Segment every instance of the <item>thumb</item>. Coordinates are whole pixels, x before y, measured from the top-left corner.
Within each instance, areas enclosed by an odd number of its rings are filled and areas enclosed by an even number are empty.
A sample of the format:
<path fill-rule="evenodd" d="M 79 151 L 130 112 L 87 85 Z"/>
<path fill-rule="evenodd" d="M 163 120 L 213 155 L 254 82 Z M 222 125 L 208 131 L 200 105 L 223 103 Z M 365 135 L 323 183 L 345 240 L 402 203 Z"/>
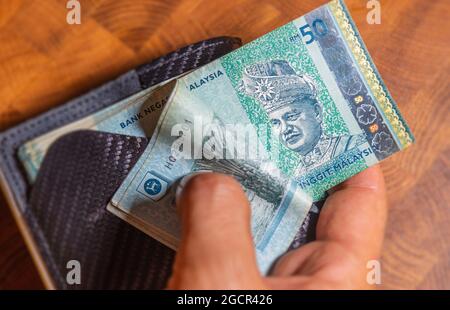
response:
<path fill-rule="evenodd" d="M 257 266 L 250 225 L 250 208 L 249 203 L 239 183 L 233 177 L 215 173 L 203 173 L 191 177 L 186 183 L 177 198 L 177 206 L 180 212 L 182 225 L 181 242 L 174 264 L 172 276 L 168 284 L 168 288 L 179 289 L 263 289 L 263 282 Z"/>

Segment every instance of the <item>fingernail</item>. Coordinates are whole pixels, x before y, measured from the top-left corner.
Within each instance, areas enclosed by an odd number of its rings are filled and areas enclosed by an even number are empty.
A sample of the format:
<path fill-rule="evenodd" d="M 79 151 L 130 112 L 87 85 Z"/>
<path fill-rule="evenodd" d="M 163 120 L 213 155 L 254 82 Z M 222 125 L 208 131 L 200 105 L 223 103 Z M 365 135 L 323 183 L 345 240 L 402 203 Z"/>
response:
<path fill-rule="evenodd" d="M 209 173 L 214 172 L 211 170 L 199 170 L 188 174 L 181 178 L 177 186 L 177 188 L 175 194 L 175 200 L 177 207 L 179 204 L 179 200 L 182 192 L 185 186 L 191 178 L 192 178 L 197 175 L 205 173 Z"/>

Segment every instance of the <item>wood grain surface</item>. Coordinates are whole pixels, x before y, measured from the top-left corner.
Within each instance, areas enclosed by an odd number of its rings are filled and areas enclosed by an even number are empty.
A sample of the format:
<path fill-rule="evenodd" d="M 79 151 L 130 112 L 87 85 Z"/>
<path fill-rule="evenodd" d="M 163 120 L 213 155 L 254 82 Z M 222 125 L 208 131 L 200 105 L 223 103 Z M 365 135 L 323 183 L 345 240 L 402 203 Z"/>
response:
<path fill-rule="evenodd" d="M 47 110 L 104 82 L 137 65 L 148 61 L 184 45 L 214 36 L 227 35 L 240 37 L 247 42 L 305 13 L 326 2 L 321 0 L 273 1 L 249 0 L 81 0 L 81 25 L 67 25 L 66 20 L 66 0 L 0 0 L 0 131 Z M 390 210 L 382 261 L 382 288 L 395 289 L 423 289 L 450 288 L 450 119 L 449 91 L 450 71 L 450 0 L 381 0 L 382 18 L 380 25 L 369 25 L 366 21 L 366 0 L 346 0 L 349 8 L 382 76 L 416 137 L 416 144 L 382 163 L 388 187 Z M 4 200 L 0 198 L 0 288 L 43 288 Z"/>

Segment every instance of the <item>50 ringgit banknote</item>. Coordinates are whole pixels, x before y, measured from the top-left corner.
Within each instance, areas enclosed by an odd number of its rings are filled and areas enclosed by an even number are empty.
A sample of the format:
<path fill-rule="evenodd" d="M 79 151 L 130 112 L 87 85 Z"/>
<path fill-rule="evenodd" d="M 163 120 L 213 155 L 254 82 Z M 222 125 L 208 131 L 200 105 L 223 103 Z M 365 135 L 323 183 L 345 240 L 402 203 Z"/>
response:
<path fill-rule="evenodd" d="M 327 190 L 348 178 L 411 144 L 413 137 L 379 75 L 343 2 L 335 0 L 285 25 L 201 68 L 166 85 L 165 94 L 170 94 L 153 133 L 150 143 L 109 204 L 107 209 L 170 247 L 177 248 L 181 229 L 174 204 L 176 187 L 182 177 L 197 171 L 216 171 L 233 175 L 240 182 L 248 197 L 252 208 L 252 229 L 259 266 L 262 272 L 267 272 L 274 260 L 287 250 L 313 202 L 322 198 Z"/>
<path fill-rule="evenodd" d="M 28 142 L 20 148 L 19 155 L 32 182 L 35 178 L 48 147 L 63 134 L 84 128 L 137 136 L 152 137 L 150 143 L 109 204 L 108 210 L 175 250 L 179 241 L 180 227 L 174 203 L 176 189 L 182 177 L 198 171 L 215 171 L 233 175 L 241 184 L 249 199 L 252 210 L 252 230 L 260 269 L 265 273 L 274 260 L 288 249 L 313 202 L 321 199 L 328 189 L 412 143 L 413 137 L 379 75 L 343 2 L 335 0 L 211 63 L 184 76 L 142 91 L 108 108 Z"/>

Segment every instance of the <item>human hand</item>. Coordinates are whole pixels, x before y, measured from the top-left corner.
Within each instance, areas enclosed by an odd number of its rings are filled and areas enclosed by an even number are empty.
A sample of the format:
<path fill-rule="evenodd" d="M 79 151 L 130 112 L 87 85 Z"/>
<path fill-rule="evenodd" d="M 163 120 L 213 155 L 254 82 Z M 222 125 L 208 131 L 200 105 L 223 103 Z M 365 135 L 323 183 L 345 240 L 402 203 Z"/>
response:
<path fill-rule="evenodd" d="M 336 187 L 328 197 L 320 214 L 316 230 L 316 240 L 288 253 L 278 260 L 271 274 L 265 277 L 258 271 L 255 252 L 251 234 L 249 203 L 239 183 L 231 177 L 214 173 L 199 174 L 190 179 L 178 197 L 177 204 L 181 215 L 182 227 L 181 243 L 173 268 L 173 273 L 168 283 L 169 289 L 362 289 L 369 288 L 366 278 L 368 271 L 366 267 L 367 261 L 380 257 L 386 219 L 387 207 L 384 180 L 379 166 L 374 166 L 360 173 Z"/>

